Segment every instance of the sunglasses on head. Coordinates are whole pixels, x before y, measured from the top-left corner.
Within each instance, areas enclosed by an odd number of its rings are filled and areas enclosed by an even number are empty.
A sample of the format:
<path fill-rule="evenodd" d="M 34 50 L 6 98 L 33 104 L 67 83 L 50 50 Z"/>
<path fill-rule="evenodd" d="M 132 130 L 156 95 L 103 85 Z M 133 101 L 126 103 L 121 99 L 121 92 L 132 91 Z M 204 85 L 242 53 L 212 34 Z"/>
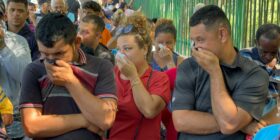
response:
<path fill-rule="evenodd" d="M 116 34 L 116 36 L 119 36 L 123 34 L 127 34 L 132 32 L 134 28 L 135 31 L 135 29 L 134 25 L 130 24 L 129 24 L 125 26 L 123 26 L 117 29 Z"/>

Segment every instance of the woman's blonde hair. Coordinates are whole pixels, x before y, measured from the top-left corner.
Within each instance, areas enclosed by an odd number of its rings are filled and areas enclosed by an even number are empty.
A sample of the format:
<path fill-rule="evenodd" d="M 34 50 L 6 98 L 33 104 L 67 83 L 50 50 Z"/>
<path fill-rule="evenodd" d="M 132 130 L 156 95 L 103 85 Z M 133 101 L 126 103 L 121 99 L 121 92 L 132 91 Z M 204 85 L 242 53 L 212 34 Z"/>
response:
<path fill-rule="evenodd" d="M 149 33 L 150 35 L 150 29 L 148 25 L 148 22 L 146 16 L 145 16 L 140 12 L 136 12 L 126 18 L 126 19 L 122 21 L 122 26 L 124 27 L 128 27 L 126 26 L 132 25 L 134 28 L 131 32 L 123 34 L 120 34 L 120 36 L 122 35 L 126 35 L 130 34 L 135 35 L 135 38 L 140 48 L 144 48 L 146 45 L 147 49 L 147 53 L 146 57 L 149 62 L 151 55 L 152 43 Z"/>

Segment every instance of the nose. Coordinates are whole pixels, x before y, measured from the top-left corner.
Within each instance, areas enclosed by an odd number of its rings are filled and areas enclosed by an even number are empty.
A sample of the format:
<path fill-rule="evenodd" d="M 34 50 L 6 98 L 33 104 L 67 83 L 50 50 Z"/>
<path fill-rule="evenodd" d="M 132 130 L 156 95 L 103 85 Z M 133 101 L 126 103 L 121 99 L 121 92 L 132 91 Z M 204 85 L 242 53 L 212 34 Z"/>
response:
<path fill-rule="evenodd" d="M 125 53 L 124 49 L 119 49 L 120 52 L 124 54 Z"/>

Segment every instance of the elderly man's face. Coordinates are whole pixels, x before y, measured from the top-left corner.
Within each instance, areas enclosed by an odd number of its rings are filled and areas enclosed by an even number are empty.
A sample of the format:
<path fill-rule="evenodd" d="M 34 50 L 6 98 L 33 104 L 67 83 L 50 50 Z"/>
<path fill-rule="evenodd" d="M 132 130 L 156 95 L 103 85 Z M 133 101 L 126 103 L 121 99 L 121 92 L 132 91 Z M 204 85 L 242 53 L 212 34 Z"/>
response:
<path fill-rule="evenodd" d="M 280 33 L 277 38 L 272 40 L 267 38 L 263 36 L 262 35 L 257 43 L 258 43 L 258 49 L 260 57 L 263 62 L 263 63 L 267 64 L 271 62 L 274 58 L 279 59 L 278 56 L 280 44 Z"/>
<path fill-rule="evenodd" d="M 51 5 L 51 12 L 55 12 L 63 14 L 66 14 L 67 10 L 66 4 L 64 0 L 52 0 Z"/>

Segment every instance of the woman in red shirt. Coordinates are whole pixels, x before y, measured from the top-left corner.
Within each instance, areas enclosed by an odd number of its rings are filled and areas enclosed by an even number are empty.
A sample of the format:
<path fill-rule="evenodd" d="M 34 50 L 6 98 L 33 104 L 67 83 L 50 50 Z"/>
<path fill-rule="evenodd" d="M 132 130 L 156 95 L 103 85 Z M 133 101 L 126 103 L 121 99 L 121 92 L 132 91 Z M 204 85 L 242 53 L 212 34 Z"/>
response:
<path fill-rule="evenodd" d="M 116 56 L 115 79 L 116 79 L 118 100 L 118 110 L 115 122 L 110 131 L 109 140 L 160 140 L 160 132 L 161 112 L 165 107 L 170 99 L 170 87 L 168 77 L 165 73 L 154 71 L 152 69 L 149 65 L 148 60 L 151 50 L 151 41 L 148 30 L 146 18 L 141 14 L 137 13 L 129 17 L 123 28 L 118 31 L 117 46 L 119 50 Z"/>

